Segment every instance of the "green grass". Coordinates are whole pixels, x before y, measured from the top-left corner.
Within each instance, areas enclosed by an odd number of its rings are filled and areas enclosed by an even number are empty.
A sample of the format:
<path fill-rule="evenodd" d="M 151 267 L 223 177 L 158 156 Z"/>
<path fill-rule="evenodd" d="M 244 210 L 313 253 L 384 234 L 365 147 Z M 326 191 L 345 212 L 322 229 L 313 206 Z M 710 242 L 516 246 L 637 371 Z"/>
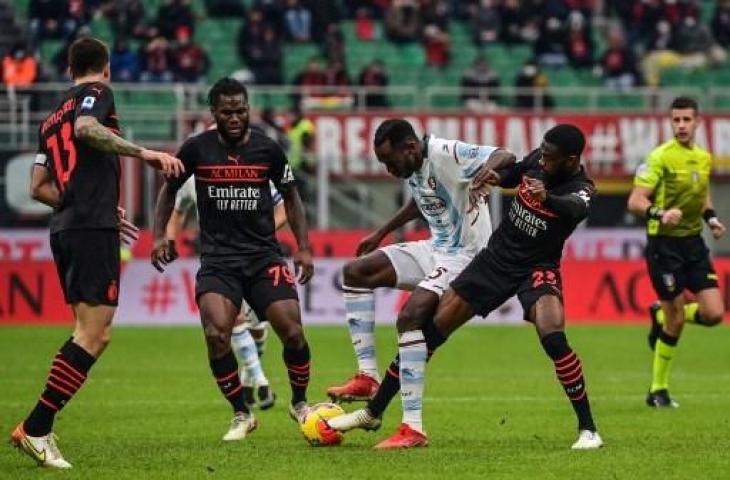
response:
<path fill-rule="evenodd" d="M 429 365 L 424 418 L 432 446 L 412 451 L 374 452 L 370 447 L 393 431 L 401 418 L 398 400 L 387 413 L 383 428 L 377 433 L 352 432 L 340 448 L 309 448 L 287 415 L 284 400 L 269 411 L 258 413 L 260 428 L 242 443 L 223 444 L 220 440 L 230 418 L 229 408 L 218 393 L 208 371 L 201 332 L 195 328 L 118 328 L 111 346 L 80 393 L 58 417 L 56 428 L 65 457 L 76 466 L 69 472 L 39 471 L 30 461 L 6 445 L 0 446 L 0 478 L 228 479 L 239 478 L 366 478 L 389 479 L 432 478 L 537 478 L 550 479 L 727 478 L 730 467 L 730 328 L 688 327 L 680 345 L 672 376 L 672 392 L 682 407 L 673 411 L 653 411 L 642 403 L 649 382 L 650 358 L 642 327 L 572 327 L 568 333 L 572 344 L 582 357 L 596 420 L 606 444 L 600 451 L 574 452 L 568 448 L 575 438 L 575 419 L 531 328 L 505 327 L 468 327 L 457 333 Z M 6 435 L 27 412 L 40 391 L 52 355 L 69 334 L 67 328 L 0 328 L 0 432 Z M 354 362 L 345 327 L 310 327 L 307 331 L 314 357 L 310 401 L 323 401 L 325 387 L 352 374 Z M 272 338 L 263 362 L 282 401 L 288 397 L 278 341 Z M 381 368 L 395 351 L 394 330 L 385 327 L 377 331 Z"/>

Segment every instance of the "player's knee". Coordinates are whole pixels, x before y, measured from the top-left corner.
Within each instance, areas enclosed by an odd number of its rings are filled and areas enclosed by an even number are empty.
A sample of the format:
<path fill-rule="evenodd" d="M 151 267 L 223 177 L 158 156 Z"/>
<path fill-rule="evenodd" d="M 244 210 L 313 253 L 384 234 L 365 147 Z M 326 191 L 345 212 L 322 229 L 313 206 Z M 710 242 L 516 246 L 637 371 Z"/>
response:
<path fill-rule="evenodd" d="M 291 325 L 287 326 L 284 330 L 280 332 L 280 338 L 285 349 L 300 350 L 306 343 L 302 326 L 296 322 Z"/>
<path fill-rule="evenodd" d="M 724 313 L 722 310 L 714 310 L 705 313 L 701 315 L 701 319 L 703 324 L 709 326 L 715 326 L 721 323 L 723 319 Z"/>
<path fill-rule="evenodd" d="M 343 283 L 345 286 L 361 288 L 371 288 L 367 284 L 367 276 L 361 262 L 357 260 L 347 263 L 343 268 Z"/>
<path fill-rule="evenodd" d="M 397 318 L 397 328 L 399 332 L 402 332 L 420 329 L 421 325 L 422 327 L 423 320 L 416 308 L 403 308 Z"/>
<path fill-rule="evenodd" d="M 230 332 L 226 332 L 226 331 L 213 325 L 208 325 L 205 329 L 205 338 L 210 352 L 215 354 L 227 351 L 230 347 Z"/>

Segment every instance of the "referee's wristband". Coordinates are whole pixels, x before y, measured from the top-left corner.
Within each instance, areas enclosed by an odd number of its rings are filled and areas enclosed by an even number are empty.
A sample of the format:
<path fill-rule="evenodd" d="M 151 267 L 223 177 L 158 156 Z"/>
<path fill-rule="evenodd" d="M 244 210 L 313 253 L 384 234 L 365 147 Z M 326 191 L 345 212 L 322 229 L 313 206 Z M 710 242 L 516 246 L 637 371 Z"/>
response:
<path fill-rule="evenodd" d="M 706 223 L 709 223 L 713 218 L 717 218 L 717 214 L 716 214 L 715 210 L 710 208 L 703 211 L 703 218 Z"/>
<path fill-rule="evenodd" d="M 666 211 L 662 209 L 653 205 L 652 205 L 647 208 L 647 209 L 645 213 L 646 218 L 651 219 L 655 219 L 660 220 L 665 212 Z"/>

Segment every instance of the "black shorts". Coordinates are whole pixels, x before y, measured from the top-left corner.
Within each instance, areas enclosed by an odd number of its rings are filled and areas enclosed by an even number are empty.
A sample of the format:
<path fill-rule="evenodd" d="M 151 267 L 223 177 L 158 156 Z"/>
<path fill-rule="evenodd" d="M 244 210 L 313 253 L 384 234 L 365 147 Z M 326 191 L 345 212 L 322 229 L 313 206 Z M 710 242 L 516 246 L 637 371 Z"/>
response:
<path fill-rule="evenodd" d="M 470 305 L 476 314 L 485 316 L 496 309 L 516 293 L 524 311 L 524 319 L 529 321 L 529 311 L 539 298 L 545 295 L 555 295 L 562 301 L 562 283 L 559 269 L 548 267 L 507 267 L 496 262 L 487 250 L 482 250 L 450 285 L 458 295 Z"/>
<path fill-rule="evenodd" d="M 268 306 L 276 301 L 290 299 L 298 300 L 294 276 L 283 259 L 275 256 L 270 257 L 253 259 L 241 257 L 233 258 L 203 258 L 196 279 L 196 301 L 204 293 L 212 292 L 221 294 L 233 302 L 239 308 L 244 298 L 260 319 L 266 318 L 265 313 Z"/>
<path fill-rule="evenodd" d="M 68 304 L 83 302 L 93 305 L 102 305 L 117 306 L 119 293 L 120 267 L 120 240 L 118 231 L 111 229 L 99 229 L 95 230 L 67 230 L 51 234 L 50 244 L 65 299 Z"/>
<path fill-rule="evenodd" d="M 654 290 L 660 299 L 669 301 L 682 294 L 685 288 L 695 293 L 705 289 L 718 287 L 717 275 L 710 260 L 709 251 L 703 239 L 699 236 L 682 237 L 650 236 L 648 240 L 645 255 L 649 273 Z"/>

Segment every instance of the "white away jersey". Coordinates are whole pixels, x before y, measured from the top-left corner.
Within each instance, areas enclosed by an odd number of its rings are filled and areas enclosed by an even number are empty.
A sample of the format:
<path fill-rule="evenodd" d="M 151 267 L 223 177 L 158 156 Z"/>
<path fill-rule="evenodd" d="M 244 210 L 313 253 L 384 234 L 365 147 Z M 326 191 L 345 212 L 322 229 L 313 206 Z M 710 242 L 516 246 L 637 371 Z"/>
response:
<path fill-rule="evenodd" d="M 425 152 L 422 168 L 406 180 L 419 209 L 429 223 L 432 245 L 435 252 L 451 254 L 465 254 L 473 256 L 486 245 L 492 230 L 488 207 L 484 201 L 470 211 L 469 188 L 472 179 L 497 147 L 471 144 L 428 136 L 424 139 L 425 145 Z"/>

